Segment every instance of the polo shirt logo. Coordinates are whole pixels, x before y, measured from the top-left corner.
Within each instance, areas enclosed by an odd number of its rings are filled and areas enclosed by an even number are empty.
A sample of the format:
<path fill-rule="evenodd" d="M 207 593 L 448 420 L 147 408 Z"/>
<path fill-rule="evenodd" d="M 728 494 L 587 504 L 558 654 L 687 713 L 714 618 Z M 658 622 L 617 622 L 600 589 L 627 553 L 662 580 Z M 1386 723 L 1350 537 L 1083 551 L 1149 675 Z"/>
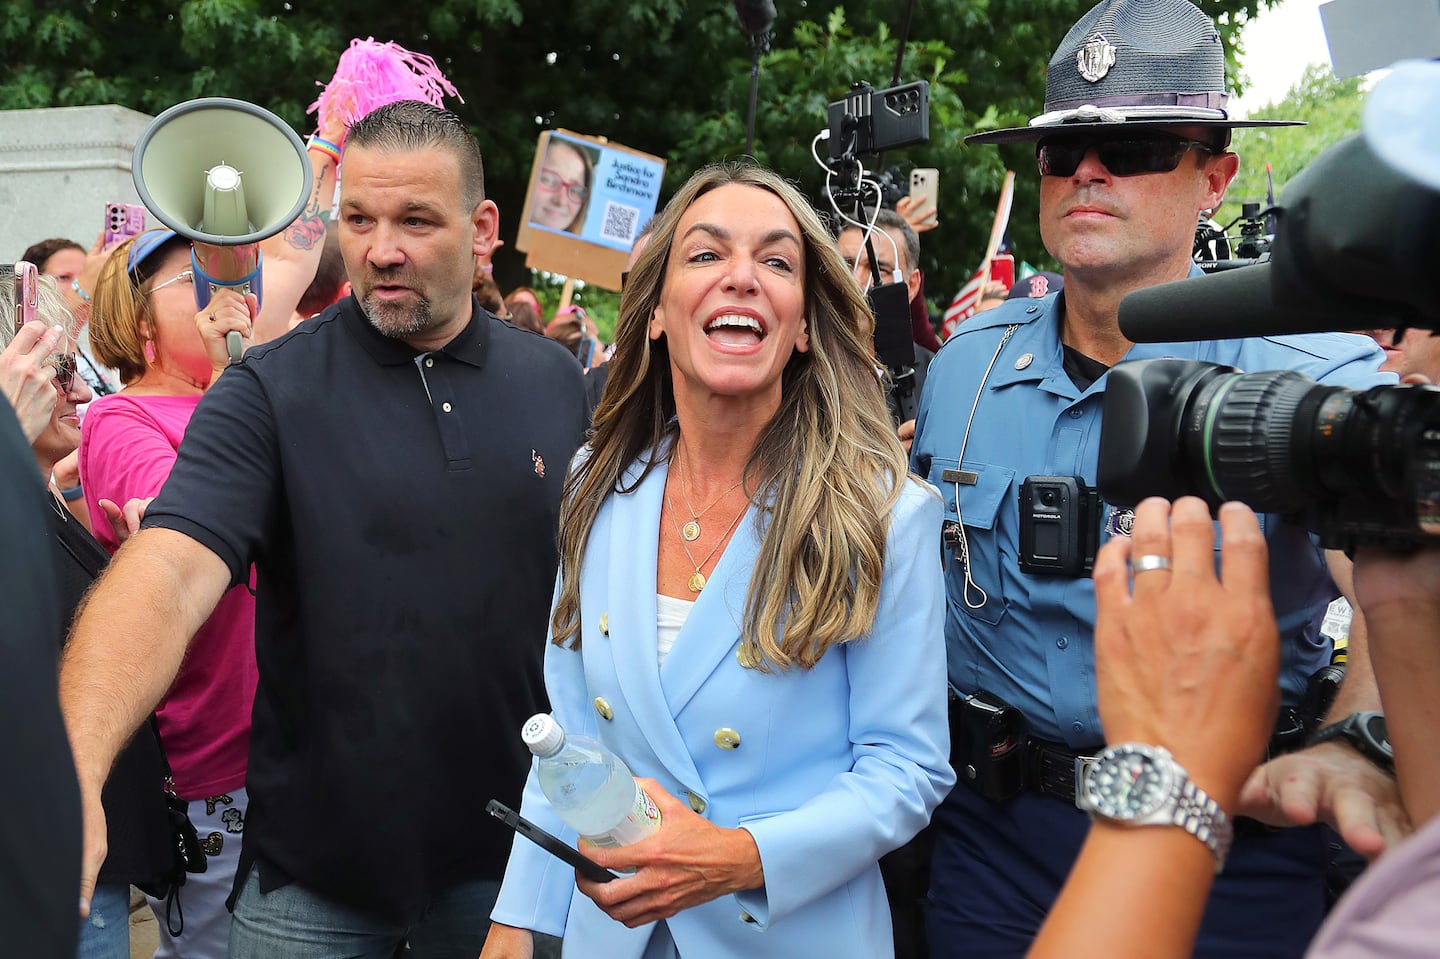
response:
<path fill-rule="evenodd" d="M 545 467 L 543 458 L 536 450 L 532 449 L 532 460 L 534 464 L 534 471 L 536 475 L 542 478 L 545 476 Z"/>

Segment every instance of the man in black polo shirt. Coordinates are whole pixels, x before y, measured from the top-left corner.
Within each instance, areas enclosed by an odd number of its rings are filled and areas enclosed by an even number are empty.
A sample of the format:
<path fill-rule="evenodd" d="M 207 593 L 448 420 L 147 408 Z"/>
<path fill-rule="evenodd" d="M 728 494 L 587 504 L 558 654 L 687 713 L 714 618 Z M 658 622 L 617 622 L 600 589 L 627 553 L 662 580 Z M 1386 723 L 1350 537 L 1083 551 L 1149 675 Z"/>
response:
<path fill-rule="evenodd" d="M 259 668 L 247 786 L 250 796 L 229 954 L 236 957 L 389 956 L 406 940 L 417 958 L 478 955 L 512 836 L 482 815 L 491 796 L 517 805 L 529 762 L 518 731 L 525 717 L 545 706 L 541 666 L 556 559 L 556 528 L 562 480 L 587 423 L 577 362 L 558 344 L 509 327 L 472 303 L 471 266 L 496 240 L 497 208 L 485 198 L 476 143 L 454 114 L 408 101 L 380 109 L 354 124 L 347 142 L 339 231 L 353 294 L 284 337 L 252 350 L 213 385 L 195 413 L 169 480 L 138 534 L 115 559 L 79 622 L 62 671 L 62 698 L 75 747 L 87 814 L 86 875 L 93 878 L 99 855 L 100 786 L 113 755 L 166 688 L 193 633 L 226 588 L 257 568 L 257 657 Z"/>

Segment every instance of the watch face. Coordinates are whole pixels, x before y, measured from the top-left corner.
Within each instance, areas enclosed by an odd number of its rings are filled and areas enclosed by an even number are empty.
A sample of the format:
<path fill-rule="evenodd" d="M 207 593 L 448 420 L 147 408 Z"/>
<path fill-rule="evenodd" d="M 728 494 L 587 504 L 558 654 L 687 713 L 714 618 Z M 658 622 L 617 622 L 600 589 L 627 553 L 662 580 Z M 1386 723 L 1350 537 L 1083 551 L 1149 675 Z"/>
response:
<path fill-rule="evenodd" d="M 1157 762 L 1156 756 L 1132 748 L 1121 750 L 1106 750 L 1090 768 L 1086 777 L 1086 797 L 1088 805 L 1101 817 L 1123 820 L 1140 819 L 1154 812 L 1173 796 L 1174 784 L 1174 767 L 1171 763 Z"/>

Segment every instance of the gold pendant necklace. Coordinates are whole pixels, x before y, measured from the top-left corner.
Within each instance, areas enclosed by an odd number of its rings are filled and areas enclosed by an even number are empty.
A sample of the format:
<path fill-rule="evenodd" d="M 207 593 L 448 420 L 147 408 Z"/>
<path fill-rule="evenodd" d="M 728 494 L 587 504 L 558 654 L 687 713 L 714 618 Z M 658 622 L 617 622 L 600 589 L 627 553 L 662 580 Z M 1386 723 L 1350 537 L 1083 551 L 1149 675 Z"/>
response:
<path fill-rule="evenodd" d="M 683 463 L 679 463 L 678 472 L 680 476 L 683 498 L 691 517 L 679 530 L 681 537 L 687 542 L 694 542 L 700 537 L 702 530 L 700 519 L 743 483 L 744 478 L 726 490 L 710 504 L 697 513 L 694 508 L 689 495 L 688 482 L 686 475 L 687 471 Z M 692 587 L 697 593 L 700 587 Z M 703 588 L 703 576 L 701 585 Z"/>
<path fill-rule="evenodd" d="M 699 594 L 708 581 L 702 570 L 714 556 L 722 544 L 726 542 L 747 510 L 748 502 L 740 508 L 724 534 L 720 537 L 701 561 L 697 564 L 688 547 L 688 541 L 683 528 L 678 523 L 675 518 L 675 509 L 667 491 L 665 495 L 665 503 L 677 532 L 680 536 L 682 548 L 694 569 L 687 581 L 687 585 L 691 592 Z"/>

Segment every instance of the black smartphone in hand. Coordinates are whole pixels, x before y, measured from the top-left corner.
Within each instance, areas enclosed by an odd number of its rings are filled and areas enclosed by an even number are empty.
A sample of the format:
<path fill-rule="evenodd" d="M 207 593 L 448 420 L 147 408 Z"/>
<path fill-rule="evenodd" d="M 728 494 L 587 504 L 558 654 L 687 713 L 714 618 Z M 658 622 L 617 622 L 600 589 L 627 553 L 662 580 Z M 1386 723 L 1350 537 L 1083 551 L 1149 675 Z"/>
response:
<path fill-rule="evenodd" d="M 588 879 L 597 882 L 608 882 L 621 877 L 614 872 L 601 866 L 561 840 L 525 819 L 501 802 L 491 799 L 487 805 L 486 812 L 553 855 L 575 868 Z"/>

